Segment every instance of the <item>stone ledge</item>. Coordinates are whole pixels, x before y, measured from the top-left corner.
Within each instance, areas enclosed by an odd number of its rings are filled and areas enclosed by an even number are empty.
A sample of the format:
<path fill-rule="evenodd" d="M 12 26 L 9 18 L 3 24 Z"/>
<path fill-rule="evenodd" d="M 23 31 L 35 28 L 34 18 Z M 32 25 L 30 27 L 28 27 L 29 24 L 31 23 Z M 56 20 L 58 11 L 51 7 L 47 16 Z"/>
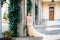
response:
<path fill-rule="evenodd" d="M 42 37 L 19 37 L 15 38 L 15 37 L 11 40 L 42 40 Z"/>

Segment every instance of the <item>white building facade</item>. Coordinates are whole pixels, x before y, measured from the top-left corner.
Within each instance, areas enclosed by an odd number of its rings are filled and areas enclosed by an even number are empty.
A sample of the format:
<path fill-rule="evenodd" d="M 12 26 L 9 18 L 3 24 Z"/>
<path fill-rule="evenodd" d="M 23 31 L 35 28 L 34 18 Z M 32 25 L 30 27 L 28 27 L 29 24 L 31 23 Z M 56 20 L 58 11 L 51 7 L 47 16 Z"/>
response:
<path fill-rule="evenodd" d="M 33 22 L 35 26 L 36 24 L 39 25 L 43 22 L 45 21 L 45 23 L 48 23 L 49 20 L 51 22 L 52 20 L 52 23 L 56 23 L 56 21 L 59 25 L 60 23 L 57 21 L 60 21 L 60 0 L 32 0 L 33 2 L 32 3 L 33 7 L 32 5 L 32 10 Z M 37 7 L 36 9 L 39 11 L 37 11 L 37 15 L 36 16 L 35 9 L 35 5 L 36 3 Z M 35 20 L 35 18 L 36 18 L 36 19 Z M 36 21 L 37 21 L 37 22 L 36 23 Z"/>

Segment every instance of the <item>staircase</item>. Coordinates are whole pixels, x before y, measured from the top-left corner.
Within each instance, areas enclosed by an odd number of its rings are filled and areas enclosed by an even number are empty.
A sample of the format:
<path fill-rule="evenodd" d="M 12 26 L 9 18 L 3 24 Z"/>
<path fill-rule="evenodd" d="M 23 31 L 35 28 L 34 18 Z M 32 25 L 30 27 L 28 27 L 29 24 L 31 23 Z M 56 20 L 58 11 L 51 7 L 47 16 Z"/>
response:
<path fill-rule="evenodd" d="M 47 21 L 44 26 L 44 24 L 42 25 L 40 25 L 40 28 L 38 24 L 35 28 L 35 29 L 41 33 L 45 34 L 45 37 L 44 35 L 43 40 L 60 40 L 60 21 L 53 21 L 55 22 L 51 21 Z"/>
<path fill-rule="evenodd" d="M 60 25 L 60 21 L 47 21 L 44 23 L 48 26 L 59 25 Z"/>
<path fill-rule="evenodd" d="M 41 22 L 43 23 L 39 25 L 35 25 L 35 29 L 41 33 L 43 33 L 47 35 L 60 35 L 60 21 L 44 21 L 46 22 Z"/>

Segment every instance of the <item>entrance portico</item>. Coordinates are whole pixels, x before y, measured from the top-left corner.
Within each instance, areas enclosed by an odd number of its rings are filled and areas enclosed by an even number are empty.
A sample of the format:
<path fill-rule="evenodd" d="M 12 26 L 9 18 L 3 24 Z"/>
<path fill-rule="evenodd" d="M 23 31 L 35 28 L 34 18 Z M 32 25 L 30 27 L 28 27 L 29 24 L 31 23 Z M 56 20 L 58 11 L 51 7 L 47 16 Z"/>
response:
<path fill-rule="evenodd" d="M 36 24 L 36 25 L 40 25 L 41 23 L 45 21 L 45 24 L 49 23 L 48 24 L 51 23 L 52 24 L 56 23 L 56 24 L 60 24 L 59 22 L 60 22 L 60 1 L 57 1 L 55 0 L 55 1 L 52 1 L 52 0 L 48 1 L 48 0 L 42 0 L 42 1 L 41 0 L 35 0 L 35 2 L 37 6 L 38 12 L 37 12 L 37 17 L 36 17 L 36 13 L 33 15 L 33 19 L 36 19 L 34 20 L 34 24 Z M 35 22 L 37 21 L 38 23 Z M 43 21 L 43 20 L 45 20 Z M 35 10 L 34 10 L 35 11 Z M 36 18 L 35 17 L 36 17 Z M 36 20 L 36 21 L 35 21 Z M 58 21 L 59 21 L 59 22 Z"/>

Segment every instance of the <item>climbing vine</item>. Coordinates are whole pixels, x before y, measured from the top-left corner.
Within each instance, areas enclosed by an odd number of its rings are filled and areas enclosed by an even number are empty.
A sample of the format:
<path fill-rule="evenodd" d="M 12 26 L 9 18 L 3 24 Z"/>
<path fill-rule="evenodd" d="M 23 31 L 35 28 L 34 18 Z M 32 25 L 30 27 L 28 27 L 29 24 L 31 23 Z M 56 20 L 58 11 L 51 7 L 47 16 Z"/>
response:
<path fill-rule="evenodd" d="M 12 37 L 17 37 L 18 35 L 18 31 L 17 30 L 18 26 L 17 26 L 20 21 L 21 8 L 20 6 L 22 5 L 18 5 L 22 3 L 20 2 L 23 0 L 9 0 L 10 2 L 8 10 L 9 12 L 8 16 L 9 20 L 9 29 L 14 32 L 13 33 Z"/>
<path fill-rule="evenodd" d="M 27 13 L 31 13 L 32 5 L 32 4 L 31 0 L 27 0 Z"/>
<path fill-rule="evenodd" d="M 7 1 L 5 0 L 1 0 L 1 6 Z"/>

